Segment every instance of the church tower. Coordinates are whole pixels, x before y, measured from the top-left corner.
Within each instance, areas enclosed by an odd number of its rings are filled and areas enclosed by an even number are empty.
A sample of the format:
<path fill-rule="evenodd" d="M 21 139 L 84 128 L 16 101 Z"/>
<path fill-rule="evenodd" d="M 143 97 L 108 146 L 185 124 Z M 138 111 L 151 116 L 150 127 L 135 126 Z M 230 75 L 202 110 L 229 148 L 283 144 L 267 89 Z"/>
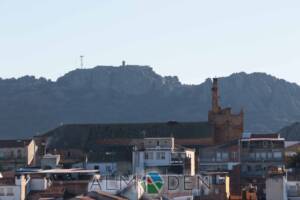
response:
<path fill-rule="evenodd" d="M 230 107 L 224 108 L 222 108 L 219 104 L 218 78 L 213 78 L 212 86 L 211 91 L 211 109 L 208 114 L 208 122 L 214 126 L 214 138 L 215 144 L 219 144 L 234 140 L 239 139 L 242 137 L 243 129 L 244 131 L 243 123 L 244 119 L 244 115 L 243 111 L 237 114 L 233 114 Z"/>
<path fill-rule="evenodd" d="M 211 98 L 212 102 L 212 112 L 217 113 L 219 112 L 221 108 L 220 109 L 219 103 L 219 99 L 218 84 L 218 80 L 217 78 L 213 78 L 213 83 L 211 91 L 212 89 L 212 100 Z"/>

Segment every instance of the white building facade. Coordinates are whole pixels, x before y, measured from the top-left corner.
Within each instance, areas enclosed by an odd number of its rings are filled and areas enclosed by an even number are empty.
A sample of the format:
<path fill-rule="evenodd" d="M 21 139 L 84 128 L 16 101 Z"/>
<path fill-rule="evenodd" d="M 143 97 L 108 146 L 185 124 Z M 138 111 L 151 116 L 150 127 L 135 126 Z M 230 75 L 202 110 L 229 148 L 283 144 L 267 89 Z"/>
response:
<path fill-rule="evenodd" d="M 178 174 L 195 175 L 195 150 L 186 148 L 179 146 L 175 146 L 174 138 L 145 138 L 141 147 L 136 147 L 133 153 L 133 159 L 132 163 L 133 169 L 133 173 L 138 174 L 144 174 L 148 171 L 157 171 L 163 174 Z"/>

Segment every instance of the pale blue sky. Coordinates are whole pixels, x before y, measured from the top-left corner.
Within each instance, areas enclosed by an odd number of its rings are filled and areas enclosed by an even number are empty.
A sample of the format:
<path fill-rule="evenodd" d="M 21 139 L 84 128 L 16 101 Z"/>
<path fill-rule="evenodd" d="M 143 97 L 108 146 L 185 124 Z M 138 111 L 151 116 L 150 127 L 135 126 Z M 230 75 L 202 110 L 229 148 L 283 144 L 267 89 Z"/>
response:
<path fill-rule="evenodd" d="M 92 67 L 96 65 L 119 65 L 124 58 L 129 64 L 151 65 L 157 73 L 164 75 L 177 75 L 183 83 L 201 83 L 206 77 L 225 76 L 235 72 L 245 71 L 247 72 L 262 71 L 300 84 L 300 1 L 253 0 L 249 1 L 215 0 L 206 1 L 196 0 L 52 0 L 0 0 L 0 77 L 19 77 L 26 74 L 41 76 L 54 79 L 73 69 L 79 67 L 79 55 L 85 55 L 85 67 Z"/>

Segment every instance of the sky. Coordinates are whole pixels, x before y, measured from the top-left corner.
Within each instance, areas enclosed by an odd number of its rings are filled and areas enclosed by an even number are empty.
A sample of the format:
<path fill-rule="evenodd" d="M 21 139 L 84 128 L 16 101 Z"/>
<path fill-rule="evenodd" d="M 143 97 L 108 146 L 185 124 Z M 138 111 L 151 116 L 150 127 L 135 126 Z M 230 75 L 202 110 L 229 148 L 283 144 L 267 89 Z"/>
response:
<path fill-rule="evenodd" d="M 67 72 L 80 67 L 80 55 L 84 55 L 84 67 L 89 68 L 99 65 L 120 65 L 123 59 L 129 64 L 149 65 L 158 73 L 162 75 L 176 75 L 185 84 L 195 84 L 203 82 L 208 77 L 226 76 L 236 72 L 264 72 L 300 84 L 300 1 L 254 0 L 249 1 L 233 0 L 129 0 L 30 0 L 23 1 L 18 0 L 0 0 L 0 77 L 4 78 L 17 77 L 28 75 L 42 76 L 54 80 Z"/>

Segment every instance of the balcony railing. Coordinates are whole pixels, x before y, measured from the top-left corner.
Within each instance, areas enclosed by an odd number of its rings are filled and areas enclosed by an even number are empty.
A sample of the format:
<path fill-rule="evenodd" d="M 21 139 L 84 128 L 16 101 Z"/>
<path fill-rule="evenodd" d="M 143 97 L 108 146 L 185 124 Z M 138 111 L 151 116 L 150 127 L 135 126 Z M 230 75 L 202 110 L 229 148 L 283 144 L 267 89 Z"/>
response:
<path fill-rule="evenodd" d="M 171 158 L 171 164 L 183 164 L 184 163 L 184 159 L 182 158 Z"/>

